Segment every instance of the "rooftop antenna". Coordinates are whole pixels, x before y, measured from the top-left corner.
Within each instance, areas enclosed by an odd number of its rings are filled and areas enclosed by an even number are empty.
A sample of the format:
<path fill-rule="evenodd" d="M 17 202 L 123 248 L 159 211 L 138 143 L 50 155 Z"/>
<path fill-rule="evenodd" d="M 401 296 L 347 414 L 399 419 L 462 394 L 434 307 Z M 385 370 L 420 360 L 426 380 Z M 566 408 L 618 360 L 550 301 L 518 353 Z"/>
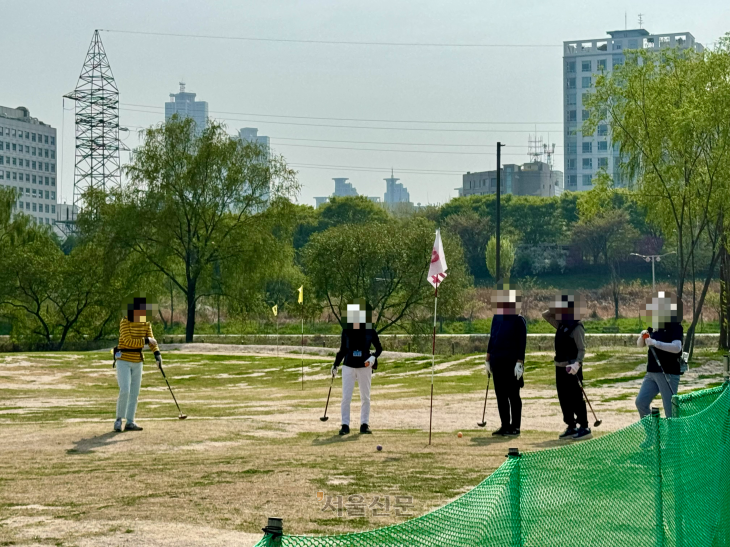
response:
<path fill-rule="evenodd" d="M 639 13 L 638 16 L 639 27 L 640 29 L 643 28 L 643 16 L 644 14 Z"/>
<path fill-rule="evenodd" d="M 627 30 L 627 11 L 625 11 L 625 30 Z"/>

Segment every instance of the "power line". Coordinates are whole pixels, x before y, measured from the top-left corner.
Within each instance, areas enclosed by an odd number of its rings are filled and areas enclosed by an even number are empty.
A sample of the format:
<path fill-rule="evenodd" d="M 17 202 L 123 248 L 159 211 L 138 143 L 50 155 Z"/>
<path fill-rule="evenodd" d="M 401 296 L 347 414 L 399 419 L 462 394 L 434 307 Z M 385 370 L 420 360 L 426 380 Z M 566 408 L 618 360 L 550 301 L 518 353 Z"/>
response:
<path fill-rule="evenodd" d="M 493 147 L 494 143 L 478 144 L 460 144 L 438 143 L 418 143 L 396 142 L 370 141 L 357 141 L 345 140 L 323 139 L 314 139 L 290 138 L 270 136 L 272 140 L 280 141 L 285 140 L 312 142 L 325 142 L 334 143 L 357 144 L 395 145 L 410 146 L 429 146 L 452 147 L 473 147 L 485 149 Z M 504 147 L 515 148 L 522 148 L 522 145 L 503 145 Z M 555 147 L 561 148 L 561 145 Z"/>
<path fill-rule="evenodd" d="M 401 47 L 458 48 L 562 48 L 563 44 L 518 44 L 496 43 L 491 44 L 485 43 L 436 43 L 414 42 L 384 42 L 301 39 L 268 38 L 235 36 L 170 33 L 139 31 L 104 29 L 98 29 L 102 32 L 151 36 L 185 38 L 263 42 L 335 45 L 363 46 Z"/>
<path fill-rule="evenodd" d="M 435 154 L 458 155 L 492 156 L 497 154 L 496 153 L 487 151 L 481 152 L 438 151 L 426 150 L 411 150 L 389 149 L 358 148 L 356 147 L 343 147 L 327 146 L 284 143 L 278 143 L 277 146 L 300 147 L 321 149 L 344 150 L 382 152 L 405 153 Z M 525 156 L 528 154 L 511 153 L 513 154 L 502 154 L 502 156 Z"/>
<path fill-rule="evenodd" d="M 414 120 L 377 119 L 357 118 L 346 118 L 326 117 L 283 115 L 221 111 L 209 110 L 210 113 L 244 116 L 253 116 L 297 119 L 364 122 L 383 123 L 407 123 L 430 124 L 475 125 L 562 125 L 563 121 L 547 122 L 521 122 L 479 121 L 436 121 Z M 159 110 L 164 110 L 164 107 L 153 105 L 148 105 L 128 103 L 119 103 L 123 106 L 129 106 L 147 108 L 153 108 Z"/>
<path fill-rule="evenodd" d="M 414 131 L 453 132 L 482 133 L 518 133 L 525 134 L 532 133 L 535 131 L 524 130 L 502 129 L 466 129 L 444 128 L 431 128 L 383 127 L 346 125 L 320 124 L 294 122 L 286 122 L 266 120 L 245 119 L 233 118 L 220 118 L 221 120 L 230 121 L 236 121 L 248 123 L 262 123 L 278 125 L 304 126 L 311 127 L 354 129 L 379 130 Z M 130 111 L 157 115 L 160 113 L 128 108 L 121 108 L 120 110 Z"/>
<path fill-rule="evenodd" d="M 388 175 L 392 168 L 390 167 L 372 167 L 352 166 L 317 164 L 312 164 L 290 163 L 290 167 L 318 168 L 325 169 L 332 169 L 374 172 L 381 172 Z M 467 171 L 453 171 L 431 170 L 404 169 L 400 168 L 394 170 L 401 173 L 426 174 L 437 174 L 462 175 Z"/>

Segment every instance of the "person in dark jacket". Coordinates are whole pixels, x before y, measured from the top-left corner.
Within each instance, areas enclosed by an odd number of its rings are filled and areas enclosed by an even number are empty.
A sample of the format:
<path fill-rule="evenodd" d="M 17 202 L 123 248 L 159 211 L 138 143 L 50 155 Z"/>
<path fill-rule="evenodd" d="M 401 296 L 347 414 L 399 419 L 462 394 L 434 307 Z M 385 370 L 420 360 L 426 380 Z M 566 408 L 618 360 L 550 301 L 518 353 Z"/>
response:
<path fill-rule="evenodd" d="M 522 404 L 519 391 L 524 385 L 524 365 L 527 329 L 526 320 L 519 313 L 518 307 L 521 303 L 521 293 L 508 283 L 497 285 L 492 294 L 492 306 L 494 311 L 485 363 L 486 372 L 494 377 L 494 387 L 502 427 L 492 433 L 493 436 L 520 436 Z"/>
<path fill-rule="evenodd" d="M 372 312 L 364 299 L 359 299 L 347 305 L 347 327 L 342 331 L 341 345 L 331 370 L 332 377 L 336 376 L 340 364 L 344 363 L 342 376 L 343 392 L 341 407 L 342 426 L 338 434 L 343 435 L 349 434 L 350 414 L 351 401 L 356 380 L 359 386 L 361 402 L 360 434 L 368 434 L 372 433 L 369 427 L 370 401 L 371 384 L 373 371 L 377 368 L 377 359 L 383 351 L 377 333 L 372 326 Z M 371 346 L 376 350 L 371 353 Z"/>
<path fill-rule="evenodd" d="M 650 414 L 650 405 L 657 394 L 661 393 L 666 418 L 672 416 L 672 396 L 678 392 L 681 371 L 680 367 L 683 347 L 682 304 L 673 294 L 660 291 L 647 302 L 644 314 L 652 321 L 652 328 L 642 331 L 637 341 L 638 347 L 648 347 L 647 373 L 635 402 L 641 418 Z"/>
<path fill-rule="evenodd" d="M 553 307 L 543 313 L 543 318 L 556 328 L 555 347 L 556 386 L 564 421 L 567 427 L 565 431 L 559 435 L 559 439 L 570 439 L 578 441 L 591 438 L 592 433 L 589 427 L 586 404 L 583 397 L 581 386 L 583 379 L 582 367 L 585 354 L 585 329 L 580 319 L 587 311 L 581 297 L 572 291 L 564 291 L 557 296 Z"/>

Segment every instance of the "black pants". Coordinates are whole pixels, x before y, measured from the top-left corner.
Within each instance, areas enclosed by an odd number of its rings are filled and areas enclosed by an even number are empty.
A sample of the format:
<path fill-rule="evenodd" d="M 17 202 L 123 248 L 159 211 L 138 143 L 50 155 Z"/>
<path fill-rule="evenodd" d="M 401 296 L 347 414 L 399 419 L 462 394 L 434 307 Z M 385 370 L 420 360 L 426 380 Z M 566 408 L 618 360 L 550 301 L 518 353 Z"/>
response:
<path fill-rule="evenodd" d="M 492 359 L 490 362 L 494 384 L 494 389 L 498 407 L 502 428 L 507 429 L 520 429 L 521 425 L 521 421 L 522 403 L 520 395 L 520 389 L 524 384 L 523 379 L 517 380 L 514 374 L 514 370 L 516 363 L 516 359 Z"/>
<path fill-rule="evenodd" d="M 576 375 L 572 375 L 567 372 L 566 367 L 556 367 L 556 383 L 558 396 L 563 415 L 563 419 L 567 426 L 575 428 L 578 425 L 584 427 L 589 427 L 586 404 L 584 400 L 582 391 L 578 382 L 583 381 L 582 366 Z"/>

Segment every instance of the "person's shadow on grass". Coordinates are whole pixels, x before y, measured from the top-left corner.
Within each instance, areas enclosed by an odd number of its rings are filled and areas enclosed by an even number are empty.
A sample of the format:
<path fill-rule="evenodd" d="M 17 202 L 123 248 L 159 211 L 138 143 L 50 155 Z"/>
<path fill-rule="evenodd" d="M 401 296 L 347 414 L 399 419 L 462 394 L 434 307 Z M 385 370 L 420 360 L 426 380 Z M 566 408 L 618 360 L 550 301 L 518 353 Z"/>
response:
<path fill-rule="evenodd" d="M 130 438 L 124 439 L 125 440 L 120 439 L 110 442 L 114 438 L 122 433 L 114 431 L 110 431 L 106 433 L 92 437 L 78 440 L 74 442 L 74 447 L 67 450 L 66 453 L 70 455 L 86 454 L 93 453 L 95 449 L 130 440 Z"/>
<path fill-rule="evenodd" d="M 350 434 L 341 436 L 338 434 L 336 434 L 331 437 L 325 438 L 317 438 L 312 441 L 312 445 L 318 446 L 327 445 L 337 443 L 353 441 L 357 441 L 361 435 L 357 434 Z"/>

